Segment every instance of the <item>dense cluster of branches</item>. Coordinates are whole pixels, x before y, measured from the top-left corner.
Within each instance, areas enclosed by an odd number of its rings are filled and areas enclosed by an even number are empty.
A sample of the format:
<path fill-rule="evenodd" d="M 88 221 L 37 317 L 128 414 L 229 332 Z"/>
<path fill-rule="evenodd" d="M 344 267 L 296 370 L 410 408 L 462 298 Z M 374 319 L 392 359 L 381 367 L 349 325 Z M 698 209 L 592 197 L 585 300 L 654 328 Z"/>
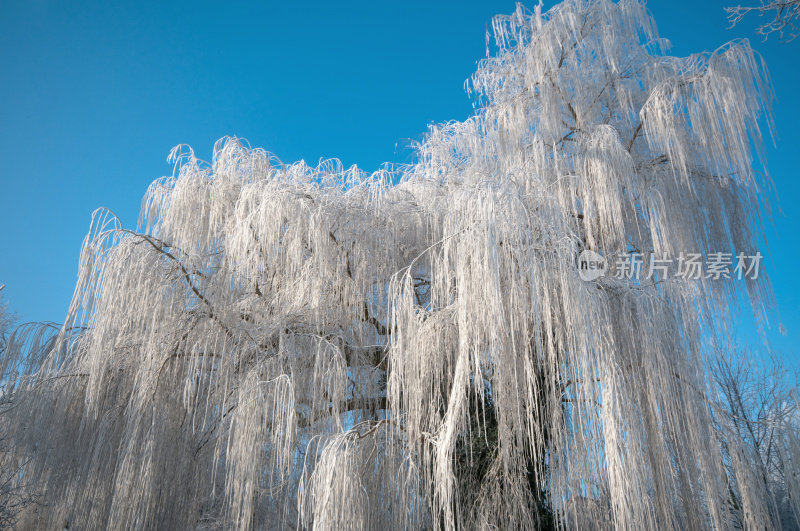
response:
<path fill-rule="evenodd" d="M 218 142 L 211 163 L 201 162 L 188 147 L 174 149 L 175 174 L 154 182 L 145 196 L 139 230 L 128 230 L 107 210 L 96 212 L 82 250 L 79 278 L 66 323 L 60 330 L 28 328 L 14 334 L 1 368 L 16 402 L 2 418 L 25 476 L 45 501 L 22 514 L 24 525 L 93 528 L 211 528 L 428 529 L 561 527 L 672 528 L 777 527 L 780 517 L 749 452 L 747 438 L 723 408 L 706 370 L 716 336 L 725 337 L 729 308 L 748 297 L 754 309 L 769 307 L 770 289 L 764 274 L 757 279 L 602 278 L 583 282 L 575 258 L 584 249 L 675 256 L 682 251 L 755 251 L 760 240 L 766 181 L 755 158 L 771 96 L 763 65 L 745 42 L 732 42 L 715 51 L 684 58 L 669 56 L 643 3 L 631 0 L 568 0 L 546 13 L 524 10 L 493 19 L 496 53 L 482 61 L 469 86 L 481 104 L 469 120 L 433 126 L 417 148 L 418 162 L 367 174 L 334 161 L 286 164 L 233 138 Z M 786 462 L 798 463 L 795 417 L 770 418 L 774 453 Z M 797 500 L 797 482 L 786 480 L 786 499 Z"/>
<path fill-rule="evenodd" d="M 754 464 L 755 483 L 763 489 L 775 527 L 786 529 L 799 529 L 800 500 L 797 496 L 800 479 L 797 457 L 800 453 L 800 413 L 797 393 L 800 388 L 800 372 L 786 367 L 780 357 L 773 355 L 765 364 L 762 356 L 741 348 L 723 349 L 712 358 L 709 368 L 713 384 L 719 394 L 719 402 L 713 411 L 725 462 L 729 465 L 737 457 L 731 453 L 726 441 L 731 437 L 744 442 L 742 457 Z M 731 482 L 731 495 L 734 501 L 740 496 L 738 482 L 734 478 Z"/>
<path fill-rule="evenodd" d="M 36 501 L 36 489 L 31 487 L 28 483 L 28 476 L 23 472 L 28 459 L 14 450 L 13 441 L 8 439 L 6 430 L 7 426 L 4 422 L 0 422 L 0 529 L 10 529 L 17 523 L 18 516 Z M 0 360 L 5 359 L 5 354 L 17 317 L 8 309 L 8 305 L 3 299 L 3 290 L 5 285 L 0 284 Z M 14 405 L 13 378 L 3 378 L 0 382 L 0 420 Z"/>

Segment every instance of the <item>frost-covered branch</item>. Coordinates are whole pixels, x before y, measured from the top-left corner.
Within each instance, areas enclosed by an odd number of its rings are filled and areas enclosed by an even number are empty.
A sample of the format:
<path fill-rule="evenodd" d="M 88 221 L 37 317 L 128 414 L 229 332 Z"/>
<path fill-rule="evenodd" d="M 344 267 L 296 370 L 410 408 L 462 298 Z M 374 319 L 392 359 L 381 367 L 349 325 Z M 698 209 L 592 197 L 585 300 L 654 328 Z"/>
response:
<path fill-rule="evenodd" d="M 735 26 L 752 13 L 762 17 L 766 16 L 768 21 L 760 24 L 756 31 L 766 39 L 773 33 L 777 33 L 782 40 L 793 41 L 798 35 L 797 21 L 800 16 L 800 0 L 762 0 L 762 6 L 736 6 L 726 8 L 731 26 Z"/>

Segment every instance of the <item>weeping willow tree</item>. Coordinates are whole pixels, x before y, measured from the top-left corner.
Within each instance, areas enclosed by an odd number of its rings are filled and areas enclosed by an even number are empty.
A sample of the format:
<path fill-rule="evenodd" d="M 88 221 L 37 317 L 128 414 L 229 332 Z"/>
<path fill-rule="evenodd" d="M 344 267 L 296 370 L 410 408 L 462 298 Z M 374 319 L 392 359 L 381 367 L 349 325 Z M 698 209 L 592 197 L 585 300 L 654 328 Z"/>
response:
<path fill-rule="evenodd" d="M 16 400 L 2 422 L 43 502 L 24 513 L 23 525 L 80 528 L 279 528 L 358 529 L 571 528 L 770 528 L 778 524 L 743 444 L 730 435 L 722 452 L 706 359 L 727 335 L 731 311 L 744 301 L 763 322 L 771 301 L 767 278 L 683 280 L 606 275 L 591 282 L 581 280 L 575 258 L 586 248 L 602 254 L 749 251 L 757 249 L 768 212 L 760 144 L 771 95 L 764 66 L 745 40 L 685 58 L 671 56 L 642 1 L 570 0 L 545 13 L 523 9 L 493 19 L 495 44 L 468 84 L 478 105 L 468 120 L 433 126 L 416 148 L 416 163 L 367 173 L 334 160 L 289 164 L 230 137 L 217 143 L 211 163 L 202 162 L 187 146 L 172 150 L 175 173 L 149 186 L 137 230 L 127 230 L 109 210 L 96 211 L 82 251 L 77 285 L 64 328 L 52 334 L 19 333 L 2 367 Z M 780 452 L 796 459 L 799 448 L 788 435 Z"/>

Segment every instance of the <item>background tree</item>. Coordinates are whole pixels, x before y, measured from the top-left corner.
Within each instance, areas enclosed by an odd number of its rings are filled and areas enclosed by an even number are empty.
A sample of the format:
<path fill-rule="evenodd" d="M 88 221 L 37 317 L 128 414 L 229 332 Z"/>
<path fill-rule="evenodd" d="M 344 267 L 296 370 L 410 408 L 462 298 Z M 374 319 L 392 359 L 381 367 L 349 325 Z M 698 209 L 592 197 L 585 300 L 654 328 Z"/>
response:
<path fill-rule="evenodd" d="M 16 336 L 4 365 L 15 370 L 16 405 L 3 419 L 18 452 L 34 455 L 24 472 L 39 485 L 46 504 L 26 512 L 25 525 L 100 528 L 498 528 L 594 525 L 601 528 L 724 528 L 740 523 L 757 528 L 774 526 L 752 462 L 722 456 L 706 391 L 714 335 L 726 338 L 728 309 L 746 295 L 757 309 L 770 305 L 767 277 L 683 280 L 665 276 L 580 280 L 575 258 L 584 248 L 610 253 L 755 252 L 760 242 L 765 180 L 757 160 L 761 122 L 772 100 L 763 65 L 744 41 L 686 58 L 669 57 L 643 2 L 570 0 L 544 13 L 523 9 L 494 19 L 495 53 L 482 61 L 469 86 L 480 105 L 470 119 L 432 127 L 417 148 L 418 162 L 367 174 L 334 161 L 288 164 L 232 138 L 217 143 L 211 164 L 198 160 L 188 147 L 174 149 L 175 173 L 150 185 L 138 230 L 127 230 L 108 210 L 97 211 L 82 249 L 78 284 L 63 330 L 28 357 L 33 329 Z M 746 442 L 730 437 L 729 456 Z M 739 478 L 734 504 L 728 474 Z"/>
<path fill-rule="evenodd" d="M 0 526 L 7 527 L 14 522 L 16 502 L 13 498 L 13 471 L 9 470 L 6 451 L 2 433 L 0 433 Z M 4 355 L 8 332 L 12 322 L 12 318 L 3 297 L 3 290 L 6 286 L 0 284 L 0 355 Z M 7 394 L 5 390 L 5 383 L 0 384 L 0 415 L 7 404 Z"/>
<path fill-rule="evenodd" d="M 14 315 L 9 311 L 7 303 L 3 299 L 3 291 L 5 287 L 5 284 L 0 284 L 0 353 L 4 352 L 8 337 L 9 336 L 14 323 L 16 319 Z"/>
<path fill-rule="evenodd" d="M 800 381 L 797 371 L 788 369 L 778 356 L 759 362 L 763 356 L 745 349 L 731 348 L 721 350 L 712 360 L 710 370 L 719 398 L 714 411 L 726 466 L 736 459 L 745 459 L 755 464 L 756 484 L 760 484 L 774 527 L 786 529 L 800 529 L 800 501 L 796 497 L 800 466 L 800 413 L 797 396 Z M 741 489 L 738 485 L 740 478 L 729 472 L 732 499 L 737 504 Z M 740 455 L 732 455 L 726 442 L 732 437 L 745 444 L 734 451 L 745 451 Z"/>
<path fill-rule="evenodd" d="M 0 528 L 7 529 L 11 528 L 16 524 L 19 515 L 35 502 L 35 496 L 29 487 L 27 477 L 24 473 L 24 467 L 28 458 L 15 450 L 11 440 L 7 438 L 6 429 L 7 425 L 3 418 L 14 405 L 14 374 L 0 373 L 0 395 Z M 8 309 L 8 305 L 3 299 L 3 291 L 5 285 L 0 284 L 0 360 L 6 359 L 6 351 L 17 317 Z"/>
<path fill-rule="evenodd" d="M 795 39 L 798 35 L 797 21 L 800 16 L 800 0 L 762 0 L 762 6 L 738 6 L 726 8 L 732 26 L 739 24 L 747 15 L 756 14 L 760 17 L 767 17 L 768 22 L 763 23 L 756 29 L 757 33 L 767 38 L 774 33 L 778 34 L 780 39 L 791 41 Z"/>

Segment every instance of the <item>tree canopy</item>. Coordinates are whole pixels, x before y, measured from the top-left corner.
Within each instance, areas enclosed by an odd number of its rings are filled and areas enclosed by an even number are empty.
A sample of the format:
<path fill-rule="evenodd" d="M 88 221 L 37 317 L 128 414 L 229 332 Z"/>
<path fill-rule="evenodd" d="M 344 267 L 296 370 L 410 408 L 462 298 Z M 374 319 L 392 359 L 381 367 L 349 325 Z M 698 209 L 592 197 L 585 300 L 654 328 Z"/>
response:
<path fill-rule="evenodd" d="M 663 277 L 580 279 L 576 257 L 586 248 L 602 254 L 754 253 L 761 241 L 769 188 L 760 148 L 772 96 L 765 67 L 746 41 L 733 41 L 709 53 L 673 58 L 642 1 L 568 0 L 545 12 L 522 8 L 493 20 L 493 53 L 482 60 L 467 86 L 479 105 L 470 119 L 432 126 L 416 148 L 416 161 L 368 174 L 333 160 L 288 164 L 233 137 L 219 141 L 208 164 L 183 145 L 172 151 L 175 173 L 152 183 L 145 196 L 138 230 L 128 230 L 109 210 L 97 210 L 81 253 L 79 277 L 65 325 L 54 334 L 21 330 L 8 350 L 2 374 L 14 382 L 15 405 L 2 420 L 27 477 L 45 500 L 21 515 L 25 524 L 87 528 L 210 528 L 429 529 L 562 527 L 671 528 L 775 527 L 778 518 L 741 437 L 713 414 L 715 398 L 705 362 L 719 340 L 728 339 L 730 311 L 746 300 L 763 323 L 772 300 L 767 277 L 686 280 Z M 788 433 L 773 450 L 796 464 L 800 448 L 777 419 L 773 426 Z"/>

